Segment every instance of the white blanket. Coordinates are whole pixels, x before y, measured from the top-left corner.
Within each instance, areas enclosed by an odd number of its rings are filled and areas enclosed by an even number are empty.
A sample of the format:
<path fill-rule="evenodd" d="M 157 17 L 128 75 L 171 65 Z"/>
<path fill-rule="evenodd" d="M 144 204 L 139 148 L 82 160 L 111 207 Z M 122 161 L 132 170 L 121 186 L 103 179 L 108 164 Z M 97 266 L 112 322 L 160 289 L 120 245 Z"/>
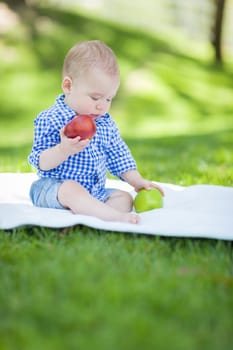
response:
<path fill-rule="evenodd" d="M 137 225 L 125 223 L 103 221 L 94 217 L 73 214 L 67 210 L 40 208 L 34 207 L 31 203 L 29 197 L 29 190 L 31 182 L 37 178 L 36 174 L 30 173 L 0 173 L 0 229 L 11 229 L 19 226 L 28 225 L 34 225 L 58 228 L 67 227 L 80 224 L 99 229 L 112 231 L 131 232 L 141 234 L 182 237 L 212 238 L 216 239 L 233 240 L 233 188 L 231 187 L 208 185 L 195 185 L 187 187 L 183 187 L 170 184 L 160 183 L 165 193 L 163 208 L 153 210 L 140 214 L 141 218 L 141 222 Z M 128 191 L 135 195 L 130 186 L 120 181 L 114 180 L 108 180 L 107 185 L 110 187 L 120 188 Z"/>

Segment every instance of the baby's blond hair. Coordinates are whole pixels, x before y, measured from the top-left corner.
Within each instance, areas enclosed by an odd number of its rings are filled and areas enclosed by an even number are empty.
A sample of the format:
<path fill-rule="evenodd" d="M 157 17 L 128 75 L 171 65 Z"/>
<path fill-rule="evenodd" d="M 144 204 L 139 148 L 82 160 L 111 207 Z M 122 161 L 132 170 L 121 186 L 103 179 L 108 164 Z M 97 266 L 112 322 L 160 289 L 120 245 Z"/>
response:
<path fill-rule="evenodd" d="M 67 54 L 64 61 L 62 73 L 62 77 L 68 76 L 73 78 L 94 68 L 98 68 L 111 75 L 119 75 L 119 68 L 117 60 L 115 55 L 111 48 L 109 47 L 101 41 L 97 40 L 93 40 L 91 41 L 85 41 L 77 44 L 70 49 Z"/>

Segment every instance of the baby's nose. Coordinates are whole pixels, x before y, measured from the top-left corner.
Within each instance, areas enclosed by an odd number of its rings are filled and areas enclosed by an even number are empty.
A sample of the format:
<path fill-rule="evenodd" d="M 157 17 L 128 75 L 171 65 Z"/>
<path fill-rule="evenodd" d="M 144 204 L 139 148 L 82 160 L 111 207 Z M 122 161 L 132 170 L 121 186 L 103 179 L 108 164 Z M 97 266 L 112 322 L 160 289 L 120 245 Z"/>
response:
<path fill-rule="evenodd" d="M 96 109 L 98 110 L 102 110 L 103 108 L 103 104 L 97 104 Z"/>

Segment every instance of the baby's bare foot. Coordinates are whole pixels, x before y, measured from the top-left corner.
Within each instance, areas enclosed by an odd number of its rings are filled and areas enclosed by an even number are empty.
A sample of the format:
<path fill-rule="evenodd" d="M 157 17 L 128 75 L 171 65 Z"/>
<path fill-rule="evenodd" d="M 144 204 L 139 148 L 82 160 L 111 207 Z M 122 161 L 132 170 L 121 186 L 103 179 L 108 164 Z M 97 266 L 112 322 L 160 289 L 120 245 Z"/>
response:
<path fill-rule="evenodd" d="M 138 224 L 140 221 L 140 216 L 134 213 L 122 213 L 121 221 L 130 223 L 134 224 Z"/>

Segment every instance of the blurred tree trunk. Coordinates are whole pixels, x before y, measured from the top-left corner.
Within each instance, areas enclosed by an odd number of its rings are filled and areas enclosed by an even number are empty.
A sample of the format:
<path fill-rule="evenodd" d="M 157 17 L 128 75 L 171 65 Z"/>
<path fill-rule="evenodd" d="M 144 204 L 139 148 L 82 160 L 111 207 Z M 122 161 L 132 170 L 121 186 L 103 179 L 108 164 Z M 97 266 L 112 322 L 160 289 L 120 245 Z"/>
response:
<path fill-rule="evenodd" d="M 26 6 L 26 4 L 27 0 L 5 0 L 4 2 L 10 6 L 10 7 L 14 8 L 24 5 L 22 6 Z"/>
<path fill-rule="evenodd" d="M 222 37 L 223 26 L 224 12 L 225 5 L 226 1 L 224 0 L 215 0 L 216 5 L 216 9 L 214 23 L 213 34 L 212 43 L 214 47 L 215 53 L 215 59 L 217 63 L 222 63 Z"/>
<path fill-rule="evenodd" d="M 36 6 L 35 8 L 34 3 L 29 0 L 1 0 L 10 7 L 13 11 L 17 13 L 18 16 L 20 16 L 22 21 L 29 31 L 27 32 L 32 40 L 36 38 L 37 34 L 35 23 L 38 15 L 36 11 Z"/>

